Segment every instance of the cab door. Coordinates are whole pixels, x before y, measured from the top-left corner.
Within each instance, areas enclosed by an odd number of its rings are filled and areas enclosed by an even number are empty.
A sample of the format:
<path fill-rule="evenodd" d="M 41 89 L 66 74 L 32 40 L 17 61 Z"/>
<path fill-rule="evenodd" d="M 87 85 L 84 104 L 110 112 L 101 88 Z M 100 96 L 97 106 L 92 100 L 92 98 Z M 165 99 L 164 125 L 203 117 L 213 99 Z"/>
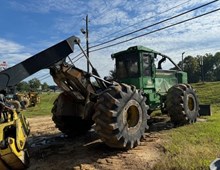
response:
<path fill-rule="evenodd" d="M 143 88 L 146 89 L 150 88 L 154 88 L 153 77 L 152 79 L 153 75 L 152 64 L 153 53 L 151 53 L 143 52 L 142 55 L 142 80 Z"/>

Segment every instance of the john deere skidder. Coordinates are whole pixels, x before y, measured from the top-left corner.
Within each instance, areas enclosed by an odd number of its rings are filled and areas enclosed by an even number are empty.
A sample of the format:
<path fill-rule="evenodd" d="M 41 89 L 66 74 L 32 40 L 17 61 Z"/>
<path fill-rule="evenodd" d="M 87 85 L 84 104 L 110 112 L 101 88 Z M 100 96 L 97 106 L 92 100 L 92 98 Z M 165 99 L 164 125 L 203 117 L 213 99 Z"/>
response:
<path fill-rule="evenodd" d="M 52 76 L 55 82 L 63 91 L 55 101 L 52 110 L 53 115 L 52 118 L 57 128 L 67 135 L 72 136 L 81 135 L 85 133 L 94 125 L 94 129 L 100 137 L 108 146 L 116 148 L 125 148 L 130 149 L 140 144 L 140 140 L 144 135 L 145 131 L 148 127 L 147 121 L 150 117 L 149 114 L 154 110 L 160 107 L 163 111 L 168 113 L 175 124 L 191 122 L 195 122 L 198 114 L 198 102 L 194 91 L 191 86 L 187 84 L 187 77 L 186 73 L 182 72 L 178 66 L 174 64 L 179 70 L 175 71 L 163 71 L 161 68 L 161 63 L 167 59 L 174 63 L 169 57 L 152 50 L 140 46 L 132 47 L 127 50 L 111 55 L 116 61 L 116 73 L 118 82 L 114 81 L 110 82 L 101 78 L 84 52 L 80 45 L 80 40 L 73 36 L 65 40 L 2 72 L 0 72 L 0 90 L 16 85 L 18 82 L 42 69 L 49 68 Z M 74 44 L 78 45 L 87 59 L 92 69 L 91 74 L 78 68 L 73 64 L 68 64 L 65 59 L 70 57 L 68 55 L 74 51 Z M 10 162 L 3 159 L 1 151 L 10 147 L 10 142 L 6 142 L 3 148 L 0 146 L 0 152 L 2 163 L 11 167 Z M 2 130 L 3 136 L 0 142 L 7 141 L 8 136 L 4 134 L 6 129 L 8 128 L 8 124 L 3 122 L 0 126 Z M 159 55 L 163 57 L 158 64 L 158 69 L 156 69 L 154 62 Z M 20 140 L 18 134 L 13 136 L 15 141 Z M 19 142 L 13 142 L 14 148 L 18 148 Z M 96 83 L 90 81 L 92 76 Z M 13 132 L 17 134 L 16 125 Z M 15 116 L 11 118 L 17 119 Z"/>
<path fill-rule="evenodd" d="M 128 49 L 112 55 L 112 59 L 116 59 L 116 79 L 120 82 L 128 84 L 133 85 L 138 89 L 142 91 L 142 95 L 147 98 L 146 103 L 149 107 L 148 114 L 160 107 L 162 113 L 169 113 L 171 120 L 174 124 L 180 124 L 191 123 L 195 122 L 198 115 L 199 107 L 198 100 L 194 90 L 192 88 L 187 82 L 187 74 L 181 70 L 179 66 L 174 63 L 172 59 L 165 55 L 145 47 L 141 46 L 136 46 L 128 48 Z M 174 65 L 173 66 L 177 70 L 162 70 L 162 64 L 167 60 Z M 155 61 L 158 60 L 158 64 L 156 67 Z"/>

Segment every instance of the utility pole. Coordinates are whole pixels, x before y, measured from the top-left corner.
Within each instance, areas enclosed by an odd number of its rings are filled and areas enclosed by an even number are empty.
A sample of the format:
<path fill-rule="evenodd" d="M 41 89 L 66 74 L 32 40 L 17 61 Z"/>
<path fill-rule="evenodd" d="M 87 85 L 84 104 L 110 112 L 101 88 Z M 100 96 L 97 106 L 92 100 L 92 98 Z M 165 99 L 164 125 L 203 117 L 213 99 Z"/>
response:
<path fill-rule="evenodd" d="M 184 71 L 184 67 L 183 63 L 184 59 L 183 54 L 184 56 L 185 52 L 182 52 L 182 61 L 181 65 L 182 71 Z"/>
<path fill-rule="evenodd" d="M 86 20 L 85 18 L 86 24 L 86 32 L 82 27 L 81 32 L 85 35 L 86 41 L 86 54 L 89 60 L 89 33 L 88 24 L 89 22 L 88 15 L 86 15 Z M 87 72 L 89 72 L 89 67 L 90 69 L 89 65 L 89 61 L 87 61 Z"/>
<path fill-rule="evenodd" d="M 204 84 L 204 73 L 203 66 L 204 62 L 203 64 L 204 60 L 203 62 L 203 56 L 200 56 L 200 60 L 201 74 L 201 80 Z"/>

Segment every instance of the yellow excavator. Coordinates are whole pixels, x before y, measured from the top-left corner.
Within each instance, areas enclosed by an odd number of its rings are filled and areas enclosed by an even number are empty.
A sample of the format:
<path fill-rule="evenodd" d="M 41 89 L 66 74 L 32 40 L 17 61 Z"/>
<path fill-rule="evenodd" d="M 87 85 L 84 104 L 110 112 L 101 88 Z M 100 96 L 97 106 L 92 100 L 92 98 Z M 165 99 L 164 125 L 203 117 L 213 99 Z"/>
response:
<path fill-rule="evenodd" d="M 12 105 L 8 104 L 3 95 L 1 93 L 0 98 L 0 170 L 10 170 L 12 169 L 19 170 L 27 168 L 29 164 L 29 156 L 27 148 L 27 138 L 29 134 L 30 130 L 29 125 L 25 117 L 21 113 L 17 112 L 18 108 L 14 108 Z"/>

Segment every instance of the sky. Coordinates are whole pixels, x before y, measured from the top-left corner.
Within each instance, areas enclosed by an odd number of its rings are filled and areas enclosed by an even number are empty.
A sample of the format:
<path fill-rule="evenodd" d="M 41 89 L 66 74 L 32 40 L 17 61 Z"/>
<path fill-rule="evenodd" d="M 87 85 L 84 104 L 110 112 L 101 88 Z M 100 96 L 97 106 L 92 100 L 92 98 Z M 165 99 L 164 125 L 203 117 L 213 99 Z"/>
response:
<path fill-rule="evenodd" d="M 89 18 L 89 47 L 93 46 L 147 26 L 179 14 L 193 8 L 209 2 L 212 0 L 128 0 L 62 0 L 0 0 L 0 62 L 6 61 L 10 67 L 53 45 L 73 35 L 78 36 L 81 40 L 82 46 L 85 47 L 85 35 L 80 32 L 81 28 L 85 29 L 85 19 L 87 14 Z M 184 56 L 193 55 L 191 56 L 202 55 L 209 53 L 214 54 L 220 50 L 220 10 L 213 13 L 179 25 L 160 31 L 114 46 L 98 51 L 90 53 L 91 62 L 102 77 L 109 75 L 109 71 L 114 69 L 114 62 L 111 58 L 111 54 L 124 50 L 131 46 L 142 45 L 168 55 L 177 63 L 181 60 L 182 53 L 185 52 Z M 149 28 L 122 38 L 111 43 L 127 40 L 134 37 L 166 26 L 204 13 L 215 9 L 220 8 L 220 1 L 217 2 L 187 14 Z M 27 81 L 33 78 L 38 78 L 42 83 L 45 82 L 51 85 L 55 84 L 49 74 L 48 68 L 40 71 L 24 81 Z M 78 60 L 73 60 L 76 67 L 86 70 L 86 61 L 84 57 Z M 81 52 L 77 47 L 74 53 L 69 56 L 73 58 Z M 171 66 L 168 62 L 165 67 L 169 68 Z"/>

